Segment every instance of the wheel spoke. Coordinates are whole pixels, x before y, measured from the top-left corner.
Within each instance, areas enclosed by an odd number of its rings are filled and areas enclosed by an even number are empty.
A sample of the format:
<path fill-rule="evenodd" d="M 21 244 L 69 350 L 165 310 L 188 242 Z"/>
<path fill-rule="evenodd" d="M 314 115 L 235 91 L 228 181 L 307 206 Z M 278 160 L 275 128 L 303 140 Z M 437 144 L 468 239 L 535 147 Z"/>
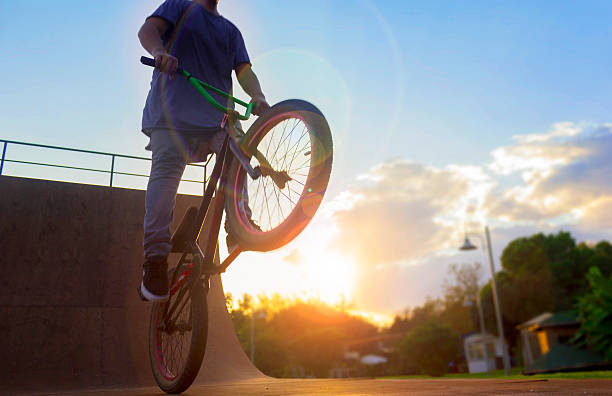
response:
<path fill-rule="evenodd" d="M 289 182 L 296 182 L 303 186 L 304 188 L 305 186 L 305 184 L 301 182 L 296 179 L 293 179 Z"/>
<path fill-rule="evenodd" d="M 283 164 L 286 164 L 286 158 L 291 150 L 299 144 L 302 139 L 308 131 L 305 125 L 303 131 L 301 135 L 293 145 L 289 148 L 287 150 L 283 158 L 285 160 Z M 310 142 L 308 138 L 308 140 L 308 145 Z M 294 153 L 295 155 L 295 150 Z"/>
<path fill-rule="evenodd" d="M 297 202 L 295 202 L 282 191 L 279 190 L 283 196 L 285 196 L 295 207 L 296 203 Z M 293 190 L 288 189 L 291 191 Z"/>
<path fill-rule="evenodd" d="M 297 125 L 298 121 L 296 121 L 296 122 L 292 128 L 286 136 L 285 133 L 286 125 L 285 128 L 281 137 L 281 141 L 277 144 L 274 153 L 272 154 L 272 158 L 275 158 L 277 152 L 284 142 L 291 134 Z M 269 158 L 267 155 L 266 158 Z"/>
<path fill-rule="evenodd" d="M 158 350 L 161 355 L 159 357 L 161 365 L 162 375 L 171 381 L 181 375 L 186 365 L 189 353 L 193 326 L 191 322 L 191 296 L 188 290 L 186 293 L 178 293 L 177 297 L 183 297 L 186 299 L 179 298 L 179 301 L 167 302 L 157 308 L 161 312 L 165 312 L 167 304 L 171 304 L 178 308 L 174 313 L 174 319 L 170 321 L 159 315 L 156 319 L 158 343 Z M 160 326 L 165 325 L 162 331 Z"/>
<path fill-rule="evenodd" d="M 309 126 L 303 119 L 293 116 L 289 116 L 268 129 L 258 142 L 258 151 L 262 153 L 272 168 L 278 172 L 286 172 L 289 177 L 282 189 L 268 176 L 261 177 L 248 183 L 248 205 L 252 213 L 252 218 L 261 228 L 264 233 L 277 227 L 285 221 L 299 202 L 308 182 L 312 151 Z"/>
<path fill-rule="evenodd" d="M 298 167 L 297 168 L 293 168 L 288 170 L 288 171 L 292 171 L 304 169 L 310 168 L 310 159 L 309 159 L 300 164 L 296 166 Z M 309 165 L 306 165 L 307 164 Z"/>

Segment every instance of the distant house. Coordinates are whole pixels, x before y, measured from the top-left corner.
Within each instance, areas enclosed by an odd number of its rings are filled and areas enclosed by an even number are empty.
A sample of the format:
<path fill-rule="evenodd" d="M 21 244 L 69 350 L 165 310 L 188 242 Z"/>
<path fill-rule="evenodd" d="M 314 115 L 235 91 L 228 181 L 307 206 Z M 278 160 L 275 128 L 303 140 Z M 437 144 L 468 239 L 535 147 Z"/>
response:
<path fill-rule="evenodd" d="M 469 373 L 478 373 L 491 371 L 497 369 L 499 360 L 501 362 L 503 353 L 502 344 L 500 339 L 486 332 L 484 336 L 480 333 L 473 333 L 464 337 L 464 351 L 468 366 Z"/>
<path fill-rule="evenodd" d="M 329 376 L 333 378 L 354 377 L 368 375 L 380 375 L 384 374 L 389 362 L 389 357 L 396 353 L 399 341 L 404 334 L 402 333 L 385 333 L 383 334 L 376 334 L 363 338 L 347 340 L 343 345 L 344 351 L 344 359 L 335 366 L 330 372 Z"/>
<path fill-rule="evenodd" d="M 553 316 L 553 314 L 549 312 L 545 312 L 523 323 L 522 323 L 515 327 L 520 331 L 522 347 L 522 353 L 524 365 L 526 368 L 530 365 L 543 354 L 547 352 L 550 344 L 546 338 L 546 333 L 542 331 L 540 325 L 542 324 Z M 576 330 L 579 323 L 573 317 L 573 322 L 576 322 Z M 542 339 L 542 344 L 541 346 L 540 339 Z"/>
<path fill-rule="evenodd" d="M 578 318 L 572 312 L 559 312 L 555 313 L 545 312 L 517 326 L 521 334 L 522 351 L 525 368 L 524 373 L 529 374 L 564 371 L 597 369 L 610 366 L 601 355 L 591 351 L 576 348 L 570 345 L 570 341 L 580 326 Z"/>

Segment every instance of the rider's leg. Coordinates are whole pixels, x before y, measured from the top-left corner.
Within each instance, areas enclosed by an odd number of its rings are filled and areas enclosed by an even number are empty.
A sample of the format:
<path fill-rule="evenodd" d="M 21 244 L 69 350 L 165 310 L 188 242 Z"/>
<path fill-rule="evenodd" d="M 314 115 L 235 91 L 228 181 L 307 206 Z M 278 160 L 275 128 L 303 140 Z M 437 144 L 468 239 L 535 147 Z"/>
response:
<path fill-rule="evenodd" d="M 145 199 L 144 236 L 143 245 L 146 259 L 141 287 L 141 292 L 147 299 L 155 301 L 165 300 L 168 295 L 167 263 L 166 259 L 171 249 L 171 238 L 170 229 L 178 186 L 187 162 L 189 146 L 180 134 L 167 130 L 154 130 L 151 135 L 150 147 L 152 151 L 152 160 L 151 171 Z"/>
<path fill-rule="evenodd" d="M 168 130 L 154 130 L 151 135 L 152 164 L 150 176 L 147 188 L 145 203 L 144 234 L 143 244 L 145 257 L 162 256 L 168 256 L 171 249 L 171 240 L 170 225 L 172 221 L 176 195 L 181 178 L 187 162 L 189 146 L 188 141 L 179 134 Z"/>

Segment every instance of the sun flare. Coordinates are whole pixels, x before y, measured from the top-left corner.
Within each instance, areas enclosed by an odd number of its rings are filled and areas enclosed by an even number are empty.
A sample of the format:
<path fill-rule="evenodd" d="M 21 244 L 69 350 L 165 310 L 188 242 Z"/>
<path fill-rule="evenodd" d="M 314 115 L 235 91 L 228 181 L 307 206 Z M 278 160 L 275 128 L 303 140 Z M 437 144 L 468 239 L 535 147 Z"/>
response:
<path fill-rule="evenodd" d="M 312 286 L 311 294 L 325 302 L 334 304 L 343 301 L 350 301 L 353 296 L 353 290 L 355 274 L 355 270 L 354 263 L 350 260 L 338 253 L 321 250 L 317 251 L 311 250 L 307 252 L 300 252 L 299 261 L 299 267 L 305 284 Z"/>

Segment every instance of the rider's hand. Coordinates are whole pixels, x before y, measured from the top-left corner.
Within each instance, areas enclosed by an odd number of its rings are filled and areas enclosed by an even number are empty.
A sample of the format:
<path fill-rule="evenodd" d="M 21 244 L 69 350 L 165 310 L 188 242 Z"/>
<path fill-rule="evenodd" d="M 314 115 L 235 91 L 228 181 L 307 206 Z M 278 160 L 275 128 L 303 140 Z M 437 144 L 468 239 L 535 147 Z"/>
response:
<path fill-rule="evenodd" d="M 159 50 L 161 51 L 156 51 L 152 54 L 155 59 L 155 67 L 159 70 L 164 73 L 168 73 L 170 80 L 172 80 L 176 71 L 178 67 L 178 63 L 179 63 L 177 58 L 169 54 L 164 50 Z"/>
<path fill-rule="evenodd" d="M 254 96 L 250 102 L 254 104 L 254 108 L 252 112 L 252 113 L 258 116 L 262 115 L 262 114 L 270 108 L 270 106 L 263 95 L 258 95 L 260 96 Z"/>

